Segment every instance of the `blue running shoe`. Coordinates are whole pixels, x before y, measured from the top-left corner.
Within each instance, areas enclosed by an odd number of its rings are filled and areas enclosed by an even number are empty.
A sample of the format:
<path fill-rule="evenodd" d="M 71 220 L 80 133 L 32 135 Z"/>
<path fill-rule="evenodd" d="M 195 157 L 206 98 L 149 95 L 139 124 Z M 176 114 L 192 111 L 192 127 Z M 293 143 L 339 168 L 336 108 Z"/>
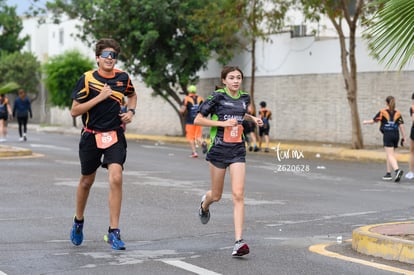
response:
<path fill-rule="evenodd" d="M 71 241 L 74 245 L 79 246 L 83 241 L 83 222 L 79 223 L 80 222 L 75 222 L 75 218 L 73 224 L 70 234 L 70 237 Z"/>
<path fill-rule="evenodd" d="M 104 240 L 111 245 L 112 249 L 117 250 L 125 250 L 126 248 L 124 242 L 121 240 L 120 231 L 119 229 L 114 229 L 106 235 L 104 235 Z"/>

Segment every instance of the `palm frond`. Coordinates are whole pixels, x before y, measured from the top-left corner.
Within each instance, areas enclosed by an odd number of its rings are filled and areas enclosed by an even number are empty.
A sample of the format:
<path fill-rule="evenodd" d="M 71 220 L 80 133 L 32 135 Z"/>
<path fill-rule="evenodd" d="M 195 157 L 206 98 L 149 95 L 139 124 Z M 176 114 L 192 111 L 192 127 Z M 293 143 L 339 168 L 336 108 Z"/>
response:
<path fill-rule="evenodd" d="M 373 18 L 373 23 L 366 31 L 369 35 L 368 41 L 371 53 L 374 56 L 379 57 L 380 63 L 385 63 L 386 67 L 389 68 L 393 66 L 397 66 L 399 70 L 411 63 L 414 57 L 414 1 L 410 0 L 391 0 L 387 1 L 384 1 L 384 5 Z"/>

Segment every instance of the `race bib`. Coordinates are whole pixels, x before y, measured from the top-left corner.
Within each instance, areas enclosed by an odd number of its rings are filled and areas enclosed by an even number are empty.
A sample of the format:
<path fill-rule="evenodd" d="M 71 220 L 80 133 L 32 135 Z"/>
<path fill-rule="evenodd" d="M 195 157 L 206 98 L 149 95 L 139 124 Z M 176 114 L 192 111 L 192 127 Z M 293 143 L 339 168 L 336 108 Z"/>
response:
<path fill-rule="evenodd" d="M 242 142 L 243 125 L 237 125 L 237 126 L 233 126 L 225 127 L 224 130 L 224 142 L 231 143 L 238 143 Z"/>
<path fill-rule="evenodd" d="M 110 131 L 108 132 L 104 132 L 96 133 L 95 136 L 97 147 L 101 149 L 105 149 L 108 148 L 114 144 L 118 141 L 117 136 L 117 132 L 115 131 Z"/>

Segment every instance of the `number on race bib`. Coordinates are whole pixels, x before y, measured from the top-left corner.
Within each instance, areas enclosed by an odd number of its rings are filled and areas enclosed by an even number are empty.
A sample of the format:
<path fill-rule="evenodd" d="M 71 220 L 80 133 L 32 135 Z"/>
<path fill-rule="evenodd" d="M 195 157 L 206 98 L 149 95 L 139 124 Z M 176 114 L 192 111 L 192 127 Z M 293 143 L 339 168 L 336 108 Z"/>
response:
<path fill-rule="evenodd" d="M 238 143 L 242 142 L 243 125 L 237 125 L 237 126 L 233 126 L 225 127 L 224 130 L 224 141 L 228 143 Z"/>
<path fill-rule="evenodd" d="M 108 132 L 96 133 L 95 136 L 97 147 L 101 149 L 105 149 L 108 148 L 114 144 L 118 141 L 117 136 L 117 132 L 115 131 L 110 131 Z"/>

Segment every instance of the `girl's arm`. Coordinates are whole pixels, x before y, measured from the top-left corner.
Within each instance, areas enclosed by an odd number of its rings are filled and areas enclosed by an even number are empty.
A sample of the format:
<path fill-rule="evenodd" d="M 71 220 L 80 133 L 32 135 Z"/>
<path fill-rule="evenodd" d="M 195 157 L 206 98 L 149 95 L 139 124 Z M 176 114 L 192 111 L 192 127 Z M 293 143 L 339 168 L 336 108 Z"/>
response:
<path fill-rule="evenodd" d="M 6 104 L 8 112 L 10 116 L 13 116 L 13 113 L 11 107 L 9 103 Z"/>
<path fill-rule="evenodd" d="M 256 123 L 256 125 L 261 126 L 263 125 L 263 121 L 261 119 L 254 116 L 246 113 L 244 116 L 244 119 L 247 120 L 252 121 Z"/>
<path fill-rule="evenodd" d="M 372 119 L 370 120 L 365 120 L 364 119 L 363 124 L 373 124 L 376 122 Z"/>
<path fill-rule="evenodd" d="M 404 124 L 400 123 L 402 124 L 399 124 L 399 128 L 402 136 L 402 145 L 405 140 L 405 131 Z"/>

